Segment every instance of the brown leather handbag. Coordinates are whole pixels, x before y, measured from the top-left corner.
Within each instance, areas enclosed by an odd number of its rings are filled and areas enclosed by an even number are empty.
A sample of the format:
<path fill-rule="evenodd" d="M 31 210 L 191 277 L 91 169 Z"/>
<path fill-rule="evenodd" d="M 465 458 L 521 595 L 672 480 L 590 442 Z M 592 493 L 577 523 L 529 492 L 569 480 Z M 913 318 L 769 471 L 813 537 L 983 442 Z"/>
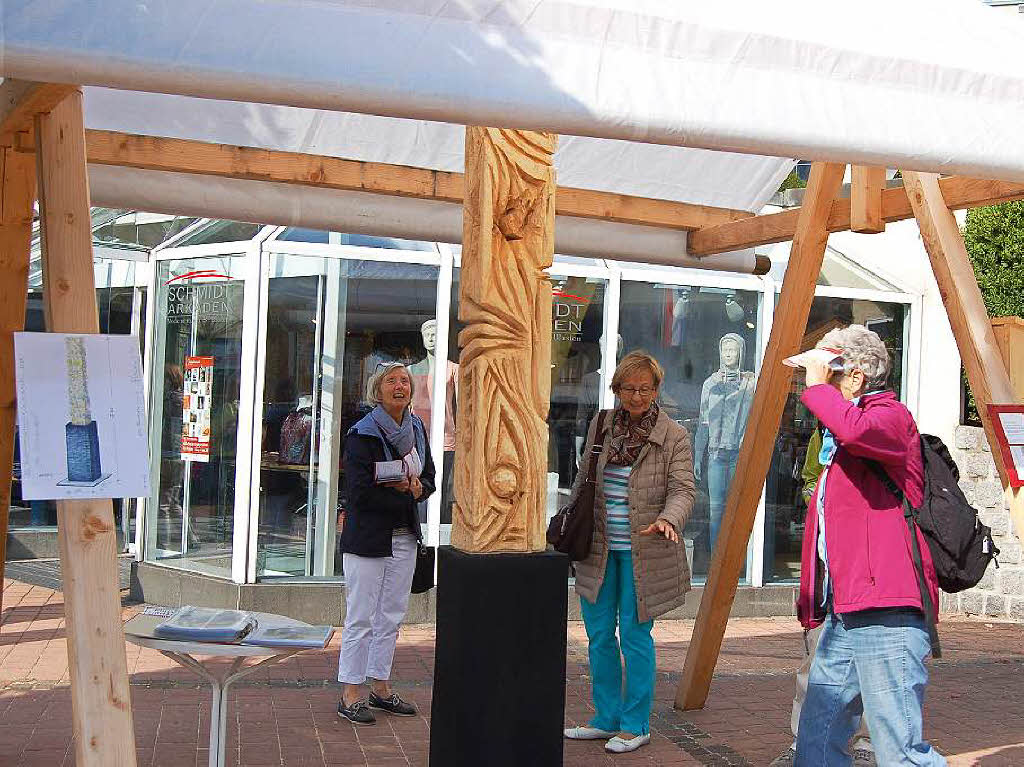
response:
<path fill-rule="evenodd" d="M 604 424 L 608 411 L 603 411 L 599 414 L 594 443 L 589 445 L 587 475 L 574 500 L 558 511 L 551 520 L 547 529 L 546 538 L 556 551 L 567 554 L 572 561 L 583 561 L 589 556 L 593 537 L 594 524 L 595 482 L 596 468 L 602 448 L 600 440 Z"/>

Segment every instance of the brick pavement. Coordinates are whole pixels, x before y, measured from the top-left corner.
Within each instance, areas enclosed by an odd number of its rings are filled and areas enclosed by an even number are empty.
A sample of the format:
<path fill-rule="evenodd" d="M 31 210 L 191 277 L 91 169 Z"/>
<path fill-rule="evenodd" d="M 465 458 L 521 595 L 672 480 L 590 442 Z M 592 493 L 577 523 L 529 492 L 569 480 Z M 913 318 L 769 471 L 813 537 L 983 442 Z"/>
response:
<path fill-rule="evenodd" d="M 676 713 L 670 706 L 692 627 L 690 620 L 657 623 L 658 669 L 652 745 L 633 754 L 607 756 L 599 742 L 565 744 L 565 765 L 765 765 L 787 745 L 793 673 L 800 660 L 801 637 L 792 619 L 745 619 L 731 622 L 707 707 L 699 712 Z M 429 722 L 426 716 L 407 719 L 380 718 L 377 727 L 355 729 L 337 719 L 334 708 L 340 692 L 334 680 L 338 638 L 327 651 L 304 653 L 239 682 L 231 699 L 228 742 L 232 765 L 288 767 L 427 764 Z M 954 765 L 1024 765 L 1024 626 L 957 619 L 943 625 L 944 659 L 933 662 L 926 714 L 926 734 Z M 0 638 L 0 765 L 7 767 L 72 765 L 70 703 L 63 628 L 63 604 L 60 592 L 7 580 L 4 593 L 4 623 Z M 209 710 L 208 692 L 192 675 L 158 653 L 128 645 L 139 767 L 206 766 Z M 403 627 L 395 665 L 396 689 L 428 714 L 434 637 L 432 626 Z M 583 723 L 590 715 L 585 639 L 581 624 L 570 624 L 566 724 Z"/>

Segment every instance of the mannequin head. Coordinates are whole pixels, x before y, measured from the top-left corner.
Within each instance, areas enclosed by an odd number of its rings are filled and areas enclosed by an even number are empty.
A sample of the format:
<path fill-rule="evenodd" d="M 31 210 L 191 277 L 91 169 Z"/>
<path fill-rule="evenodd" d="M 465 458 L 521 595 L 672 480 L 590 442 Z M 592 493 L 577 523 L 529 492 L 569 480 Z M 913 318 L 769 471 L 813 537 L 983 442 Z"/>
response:
<path fill-rule="evenodd" d="M 616 359 L 616 364 L 622 359 L 624 351 L 624 340 L 622 334 L 617 334 Z M 603 350 L 605 341 L 605 337 L 603 333 L 599 338 L 599 348 Z"/>
<path fill-rule="evenodd" d="M 433 356 L 436 346 L 436 340 L 437 324 L 436 319 L 429 319 L 421 325 L 421 334 L 424 346 L 429 356 Z"/>
<path fill-rule="evenodd" d="M 722 337 L 719 342 L 720 354 L 720 367 L 722 370 L 733 371 L 740 370 L 743 363 L 745 346 L 745 342 L 743 338 L 737 334 L 729 333 Z"/>

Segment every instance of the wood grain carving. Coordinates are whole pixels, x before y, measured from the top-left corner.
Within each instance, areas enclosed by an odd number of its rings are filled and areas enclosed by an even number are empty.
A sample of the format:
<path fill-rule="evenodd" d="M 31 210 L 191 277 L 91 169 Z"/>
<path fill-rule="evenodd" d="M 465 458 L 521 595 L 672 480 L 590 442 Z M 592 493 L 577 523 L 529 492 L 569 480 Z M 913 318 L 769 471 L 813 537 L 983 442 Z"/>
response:
<path fill-rule="evenodd" d="M 552 264 L 555 183 L 552 158 L 557 138 L 553 134 L 474 127 L 466 128 L 466 186 L 459 318 L 466 325 L 459 335 L 460 355 L 459 403 L 452 542 L 455 547 L 468 552 L 544 551 L 546 514 L 547 426 L 550 386 L 551 330 L 551 287 L 544 270 Z"/>

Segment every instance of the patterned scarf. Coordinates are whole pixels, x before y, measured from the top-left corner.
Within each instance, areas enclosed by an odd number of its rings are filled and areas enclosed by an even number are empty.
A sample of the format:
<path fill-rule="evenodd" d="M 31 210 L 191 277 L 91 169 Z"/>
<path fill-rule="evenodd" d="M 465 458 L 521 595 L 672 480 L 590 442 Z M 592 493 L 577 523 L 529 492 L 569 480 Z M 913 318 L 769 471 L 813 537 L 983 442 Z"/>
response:
<path fill-rule="evenodd" d="M 630 466 L 635 462 L 648 439 L 653 428 L 659 417 L 660 408 L 657 402 L 653 402 L 647 411 L 638 421 L 634 422 L 630 419 L 628 412 L 622 407 L 617 408 L 614 414 L 612 428 L 612 434 L 609 446 L 609 454 L 608 463 L 617 465 Z"/>

